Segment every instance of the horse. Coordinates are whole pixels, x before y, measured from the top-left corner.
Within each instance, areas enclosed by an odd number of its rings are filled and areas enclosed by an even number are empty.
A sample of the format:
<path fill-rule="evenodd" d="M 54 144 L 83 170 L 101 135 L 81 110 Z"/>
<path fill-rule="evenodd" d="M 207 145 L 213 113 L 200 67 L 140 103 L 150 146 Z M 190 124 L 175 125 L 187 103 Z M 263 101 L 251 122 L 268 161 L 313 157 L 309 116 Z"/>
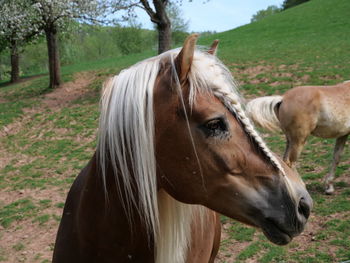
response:
<path fill-rule="evenodd" d="M 312 200 L 300 176 L 269 150 L 246 116 L 234 81 L 228 69 L 215 56 L 217 40 L 207 52 L 196 48 L 197 35 L 189 35 L 182 48 L 171 50 L 133 65 L 105 82 L 102 94 L 97 148 L 91 160 L 75 180 L 68 194 L 56 239 L 53 257 L 53 263 L 105 262 L 148 262 L 169 263 L 190 262 L 194 263 L 214 262 L 220 243 L 221 227 L 219 213 L 261 229 L 271 242 L 281 245 L 289 243 L 293 238 L 301 233 L 310 214 Z"/>
<path fill-rule="evenodd" d="M 257 98 L 248 102 L 246 106 L 247 115 L 259 126 L 267 129 L 271 131 L 282 130 L 286 137 L 286 147 L 283 159 L 290 166 L 295 168 L 296 162 L 309 135 L 313 135 L 322 138 L 336 138 L 332 163 L 329 173 L 324 177 L 325 191 L 328 194 L 332 194 L 334 190 L 333 182 L 336 169 L 338 164 L 350 131 L 350 80 L 331 86 L 303 86 L 295 87 L 289 90 L 282 96 L 269 96 Z"/>

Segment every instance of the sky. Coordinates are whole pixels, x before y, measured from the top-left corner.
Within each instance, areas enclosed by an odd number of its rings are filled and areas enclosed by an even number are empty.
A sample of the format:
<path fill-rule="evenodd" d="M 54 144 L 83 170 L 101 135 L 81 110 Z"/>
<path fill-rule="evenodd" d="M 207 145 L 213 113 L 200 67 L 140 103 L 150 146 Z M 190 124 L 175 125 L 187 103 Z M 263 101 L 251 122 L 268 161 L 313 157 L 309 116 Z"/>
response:
<path fill-rule="evenodd" d="M 266 8 L 270 5 L 282 6 L 283 0 L 212 0 L 208 1 L 202 0 L 194 0 L 190 2 L 187 0 L 183 0 L 182 6 L 179 7 L 182 9 L 184 19 L 189 21 L 189 31 L 192 32 L 213 31 L 220 32 L 232 29 L 249 23 L 252 16 L 258 11 Z M 142 28 L 153 29 L 153 25 L 148 16 L 142 9 L 137 11 L 138 21 L 142 24 Z"/>

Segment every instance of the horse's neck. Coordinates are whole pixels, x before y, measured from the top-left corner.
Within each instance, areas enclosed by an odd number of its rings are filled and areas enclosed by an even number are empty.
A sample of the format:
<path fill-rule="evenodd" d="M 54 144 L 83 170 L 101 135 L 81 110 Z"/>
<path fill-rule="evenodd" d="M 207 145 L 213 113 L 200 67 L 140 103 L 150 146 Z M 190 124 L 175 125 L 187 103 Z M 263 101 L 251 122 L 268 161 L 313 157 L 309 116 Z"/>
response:
<path fill-rule="evenodd" d="M 86 227 L 82 229 L 88 240 L 94 239 L 99 247 L 106 249 L 106 253 L 112 253 L 109 258 L 118 258 L 120 262 L 153 262 L 154 260 L 152 240 L 150 241 L 146 231 L 137 212 L 133 211 L 132 226 L 131 226 L 127 216 L 122 202 L 117 190 L 117 182 L 113 172 L 110 167 L 107 167 L 105 179 L 106 181 L 106 193 L 104 188 L 99 166 L 95 155 L 90 162 L 85 173 L 85 185 L 81 194 L 81 200 L 79 216 L 85 220 L 81 220 Z"/>
<path fill-rule="evenodd" d="M 154 247 L 153 238 L 149 238 L 143 222 L 136 211 L 132 212 L 133 216 L 131 221 L 125 213 L 125 208 L 121 200 L 126 198 L 120 198 L 117 193 L 116 179 L 111 168 L 107 166 L 106 177 L 107 197 L 105 194 L 99 167 L 95 155 L 88 166 L 87 173 L 87 177 L 85 191 L 88 190 L 82 206 L 87 214 L 82 216 L 97 221 L 89 223 L 99 225 L 101 229 L 99 230 L 105 244 L 118 242 L 121 249 L 128 251 L 127 256 L 135 259 L 143 257 L 142 261 L 147 263 L 147 258 L 151 261 L 172 263 L 186 262 L 187 253 L 191 242 L 192 224 L 195 217 L 196 225 L 201 227 L 208 210 L 202 206 L 188 205 L 177 201 L 162 190 L 158 191 L 159 220 L 159 232 L 156 238 L 156 250 Z M 91 204 L 96 208 L 91 210 Z"/>

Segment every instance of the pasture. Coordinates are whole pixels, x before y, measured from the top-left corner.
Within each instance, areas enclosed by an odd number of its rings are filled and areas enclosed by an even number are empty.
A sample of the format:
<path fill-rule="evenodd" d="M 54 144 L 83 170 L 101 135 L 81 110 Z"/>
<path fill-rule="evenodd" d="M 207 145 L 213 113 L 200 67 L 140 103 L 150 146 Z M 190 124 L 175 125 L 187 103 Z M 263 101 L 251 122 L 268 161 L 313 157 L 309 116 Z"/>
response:
<path fill-rule="evenodd" d="M 63 67 L 64 85 L 56 90 L 47 90 L 48 76 L 33 76 L 16 85 L 0 83 L 0 262 L 50 262 L 56 233 L 67 192 L 74 179 L 93 154 L 96 144 L 96 130 L 98 122 L 98 104 L 101 85 L 106 78 L 117 73 L 123 68 L 154 54 L 150 51 L 143 53 Z M 201 39 L 200 44 L 206 45 L 216 38 L 220 39 L 218 55 L 230 69 L 241 86 L 241 91 L 245 98 L 282 93 L 294 85 L 322 85 L 333 84 L 350 79 L 350 17 L 350 2 L 343 0 L 330 1 L 315 0 L 249 25 Z M 329 169 L 334 141 L 310 137 L 299 159 L 298 169 L 314 201 L 314 208 L 305 231 L 286 246 L 282 247 L 271 244 L 259 231 L 222 216 L 223 232 L 217 262 L 338 262 L 350 260 L 350 151 L 347 145 L 337 170 L 334 195 L 328 196 L 323 193 L 323 178 Z M 262 133 L 271 149 L 282 156 L 286 142 L 281 134 Z"/>

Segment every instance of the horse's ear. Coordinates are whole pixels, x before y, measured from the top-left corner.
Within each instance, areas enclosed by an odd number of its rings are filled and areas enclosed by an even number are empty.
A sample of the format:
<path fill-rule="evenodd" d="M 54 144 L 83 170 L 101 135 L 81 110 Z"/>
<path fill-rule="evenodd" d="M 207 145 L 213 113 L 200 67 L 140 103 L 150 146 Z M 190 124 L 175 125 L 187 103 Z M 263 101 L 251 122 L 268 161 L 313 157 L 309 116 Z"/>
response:
<path fill-rule="evenodd" d="M 187 78 L 193 60 L 194 50 L 195 52 L 195 47 L 198 36 L 198 34 L 191 34 L 191 35 L 187 37 L 181 50 L 177 57 L 176 56 L 175 62 L 176 68 L 180 82 L 181 83 L 183 83 Z"/>
<path fill-rule="evenodd" d="M 212 55 L 216 55 L 218 45 L 219 41 L 220 40 L 215 39 L 217 40 L 214 40 L 210 48 L 207 52 Z"/>

